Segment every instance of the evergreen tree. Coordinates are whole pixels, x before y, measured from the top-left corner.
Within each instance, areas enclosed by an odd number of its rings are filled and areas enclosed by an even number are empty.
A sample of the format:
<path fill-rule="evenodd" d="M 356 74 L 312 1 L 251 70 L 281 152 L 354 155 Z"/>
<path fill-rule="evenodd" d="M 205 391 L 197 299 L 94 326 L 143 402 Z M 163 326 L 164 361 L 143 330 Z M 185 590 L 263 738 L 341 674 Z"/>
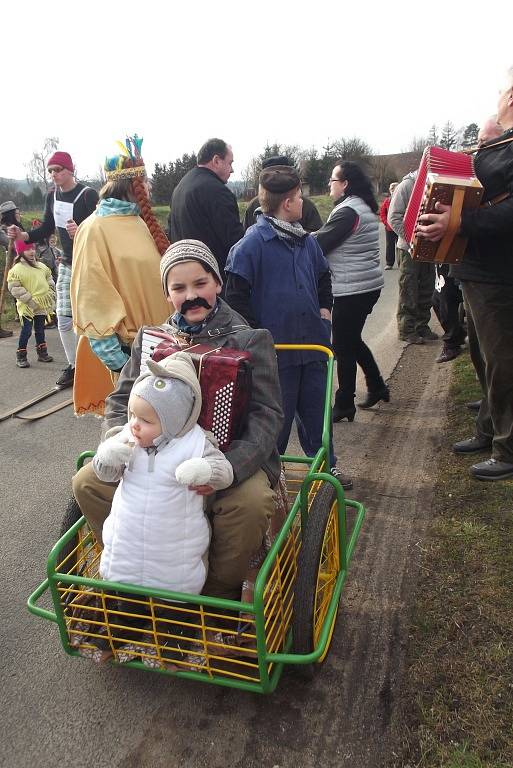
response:
<path fill-rule="evenodd" d="M 311 194 L 326 192 L 327 179 L 325 175 L 325 170 L 322 161 L 319 157 L 318 152 L 314 147 L 308 153 L 305 161 L 303 178 L 309 185 Z"/>
<path fill-rule="evenodd" d="M 152 179 L 152 198 L 155 203 L 160 204 L 170 204 L 172 194 L 176 186 L 186 173 L 196 166 L 197 162 L 196 153 L 189 154 L 185 153 L 181 158 L 177 158 L 174 162 L 169 162 L 168 165 L 156 163 Z"/>
<path fill-rule="evenodd" d="M 428 135 L 427 141 L 427 145 L 430 146 L 434 146 L 439 144 L 439 140 L 437 126 L 433 124 Z"/>
<path fill-rule="evenodd" d="M 466 149 L 473 147 L 477 145 L 478 140 L 479 126 L 475 123 L 471 123 L 464 128 L 463 132 L 462 143 L 462 147 Z"/>
<path fill-rule="evenodd" d="M 457 143 L 457 135 L 454 126 L 451 121 L 447 121 L 442 130 L 442 133 L 440 141 L 440 146 L 448 150 L 455 150 Z"/>

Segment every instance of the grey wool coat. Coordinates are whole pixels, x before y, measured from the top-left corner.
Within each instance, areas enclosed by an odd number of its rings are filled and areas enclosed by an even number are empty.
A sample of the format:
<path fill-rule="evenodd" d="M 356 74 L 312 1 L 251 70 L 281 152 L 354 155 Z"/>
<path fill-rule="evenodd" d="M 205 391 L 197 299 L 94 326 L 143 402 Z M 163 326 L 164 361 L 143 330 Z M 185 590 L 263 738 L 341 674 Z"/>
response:
<path fill-rule="evenodd" d="M 188 338 L 191 344 L 204 344 L 214 348 L 225 347 L 250 353 L 252 369 L 252 389 L 245 430 L 239 439 L 232 442 L 225 454 L 233 469 L 235 486 L 242 483 L 262 468 L 266 473 L 273 488 L 277 484 L 280 472 L 280 460 L 276 444 L 283 420 L 276 354 L 271 334 L 266 329 L 251 329 L 242 316 L 232 310 L 221 298 L 219 310 L 208 324 L 198 333 Z M 102 431 L 103 436 L 111 428 L 124 425 L 127 421 L 128 401 L 133 384 L 140 371 L 143 327 L 138 332 L 132 345 L 131 356 L 122 370 L 115 389 L 107 398 Z M 183 343 L 184 334 L 177 329 L 171 319 L 157 329 L 179 337 Z"/>

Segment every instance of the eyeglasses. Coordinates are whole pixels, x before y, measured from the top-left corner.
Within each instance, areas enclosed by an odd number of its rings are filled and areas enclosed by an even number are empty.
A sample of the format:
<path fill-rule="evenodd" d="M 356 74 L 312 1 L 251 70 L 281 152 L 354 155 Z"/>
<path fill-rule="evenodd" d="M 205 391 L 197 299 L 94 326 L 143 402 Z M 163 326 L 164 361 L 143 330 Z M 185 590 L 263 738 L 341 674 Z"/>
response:
<path fill-rule="evenodd" d="M 330 178 L 328 181 L 328 185 L 335 182 L 339 182 L 343 180 L 336 178 Z"/>
<path fill-rule="evenodd" d="M 60 168 L 56 168 L 52 167 L 53 168 L 48 168 L 48 173 L 51 174 L 55 173 L 59 173 L 65 169 L 61 167 Z"/>

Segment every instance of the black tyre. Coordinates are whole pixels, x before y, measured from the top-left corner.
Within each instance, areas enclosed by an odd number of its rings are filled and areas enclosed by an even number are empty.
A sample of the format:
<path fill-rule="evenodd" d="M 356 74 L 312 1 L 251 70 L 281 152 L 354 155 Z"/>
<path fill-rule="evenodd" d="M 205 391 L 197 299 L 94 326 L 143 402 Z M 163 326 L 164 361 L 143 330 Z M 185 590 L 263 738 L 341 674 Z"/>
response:
<path fill-rule="evenodd" d="M 293 652 L 297 654 L 309 654 L 315 649 L 340 568 L 339 540 L 336 491 L 332 484 L 324 482 L 317 491 L 311 505 L 299 555 L 293 605 L 292 631 L 293 635 Z M 325 653 L 318 662 L 305 665 L 296 665 L 296 669 L 303 677 L 311 679 L 318 670 L 329 650 L 332 634 L 336 620 L 335 615 Z"/>
<path fill-rule="evenodd" d="M 76 500 L 73 495 L 68 502 L 62 521 L 59 535 L 59 539 L 82 517 L 82 513 Z M 78 535 L 75 535 L 61 550 L 58 559 L 60 563 L 66 560 L 64 567 L 65 572 L 69 572 L 76 567 L 76 553 L 72 554 L 78 545 L 79 541 Z"/>

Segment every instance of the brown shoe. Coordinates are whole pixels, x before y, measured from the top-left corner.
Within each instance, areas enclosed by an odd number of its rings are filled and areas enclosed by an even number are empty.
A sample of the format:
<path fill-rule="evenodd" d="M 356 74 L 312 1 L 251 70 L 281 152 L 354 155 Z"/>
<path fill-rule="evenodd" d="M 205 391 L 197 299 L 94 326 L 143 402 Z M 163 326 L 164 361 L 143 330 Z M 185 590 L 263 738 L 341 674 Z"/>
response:
<path fill-rule="evenodd" d="M 424 339 L 419 335 L 415 333 L 412 333 L 407 335 L 400 335 L 400 340 L 405 342 L 408 344 L 417 344 L 419 345 L 424 344 Z"/>
<path fill-rule="evenodd" d="M 438 335 L 432 331 L 428 326 L 417 331 L 418 335 L 419 335 L 426 341 L 434 341 L 439 339 Z"/>
<path fill-rule="evenodd" d="M 443 363 L 448 362 L 458 357 L 461 353 L 461 348 L 449 348 L 444 346 L 440 354 L 436 359 L 436 363 Z"/>

